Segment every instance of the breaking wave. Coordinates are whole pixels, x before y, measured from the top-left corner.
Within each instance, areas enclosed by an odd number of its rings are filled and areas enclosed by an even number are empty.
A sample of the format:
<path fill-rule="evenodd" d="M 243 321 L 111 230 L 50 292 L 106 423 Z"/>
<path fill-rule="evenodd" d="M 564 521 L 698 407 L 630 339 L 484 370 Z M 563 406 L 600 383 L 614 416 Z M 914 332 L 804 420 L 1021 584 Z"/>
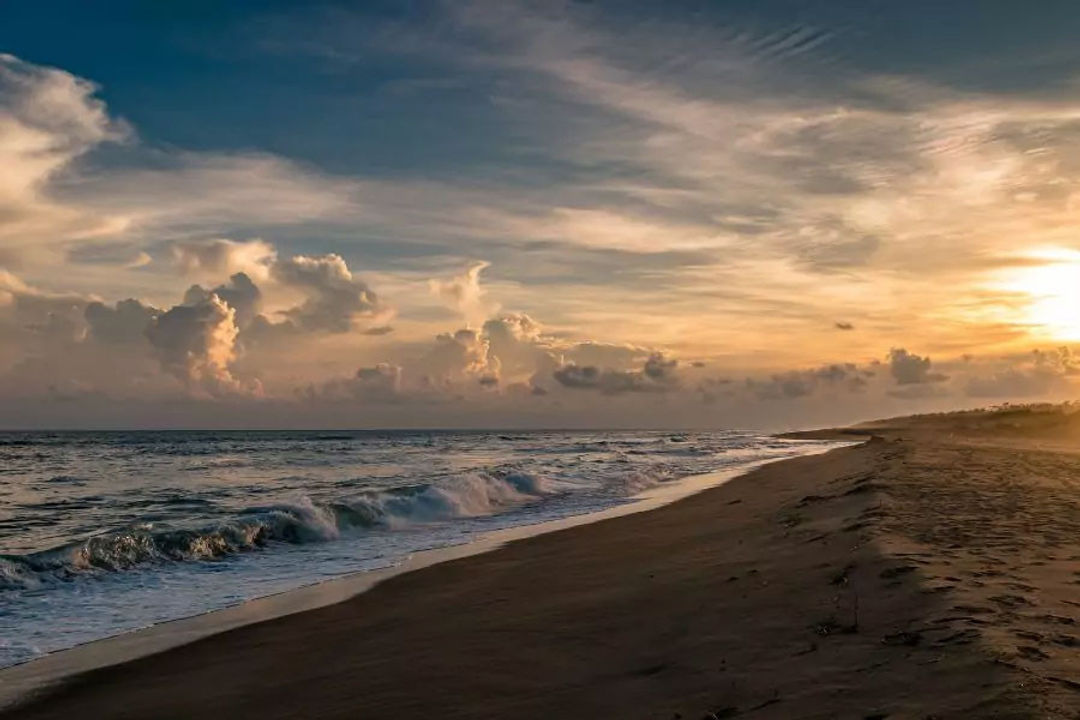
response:
<path fill-rule="evenodd" d="M 361 494 L 343 501 L 321 503 L 305 497 L 294 503 L 249 508 L 215 525 L 198 529 L 157 529 L 151 524 L 143 524 L 117 531 L 106 532 L 75 543 L 24 555 L 0 555 L 0 590 L 33 588 L 49 582 L 68 580 L 95 572 L 122 571 L 153 563 L 211 560 L 277 543 L 301 544 L 334 540 L 342 535 L 373 528 L 394 529 L 416 524 L 445 522 L 456 519 L 489 515 L 531 503 L 558 492 L 556 484 L 525 472 L 496 472 L 463 476 L 436 483 Z"/>

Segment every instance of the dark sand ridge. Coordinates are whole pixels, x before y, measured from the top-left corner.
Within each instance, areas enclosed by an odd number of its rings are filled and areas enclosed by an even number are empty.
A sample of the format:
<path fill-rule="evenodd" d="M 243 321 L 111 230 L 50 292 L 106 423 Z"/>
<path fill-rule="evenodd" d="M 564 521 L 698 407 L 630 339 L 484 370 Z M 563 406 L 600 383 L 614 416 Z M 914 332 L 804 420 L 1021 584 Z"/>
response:
<path fill-rule="evenodd" d="M 347 602 L 223 633 L 165 653 L 88 673 L 9 717 L 30 718 L 350 717 L 373 718 L 709 718 L 1075 718 L 1080 704 L 1080 462 L 1068 430 L 952 423 L 939 418 L 880 426 L 870 444 L 778 463 L 664 508 L 521 541 L 497 551 L 403 575 Z M 1053 450 L 1034 448 L 1053 434 Z"/>

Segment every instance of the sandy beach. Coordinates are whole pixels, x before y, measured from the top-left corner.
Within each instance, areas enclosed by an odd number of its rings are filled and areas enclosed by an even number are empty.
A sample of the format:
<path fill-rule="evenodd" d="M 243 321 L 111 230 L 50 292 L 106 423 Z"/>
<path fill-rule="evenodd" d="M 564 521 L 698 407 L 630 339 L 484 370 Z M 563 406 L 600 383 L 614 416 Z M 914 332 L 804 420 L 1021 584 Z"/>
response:
<path fill-rule="evenodd" d="M 603 521 L 513 543 L 503 549 L 402 575 L 346 602 L 222 633 L 160 654 L 86 673 L 5 716 L 13 718 L 361 717 L 366 718 L 1075 718 L 1080 701 L 1080 442 L 1072 442 L 1072 415 L 1011 417 L 963 415 L 885 423 L 856 429 L 867 443 L 766 466 L 719 487 L 653 511 Z"/>
<path fill-rule="evenodd" d="M 520 720 L 1080 720 L 1080 2 L 461 0 L 286 2 L 37 2 L 0 2 L 0 720 Z"/>

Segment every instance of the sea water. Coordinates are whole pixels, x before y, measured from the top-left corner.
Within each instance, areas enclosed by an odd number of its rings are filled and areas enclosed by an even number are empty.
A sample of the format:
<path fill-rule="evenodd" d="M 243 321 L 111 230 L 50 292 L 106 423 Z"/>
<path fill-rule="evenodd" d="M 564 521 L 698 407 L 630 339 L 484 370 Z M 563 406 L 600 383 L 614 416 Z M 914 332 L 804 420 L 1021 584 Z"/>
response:
<path fill-rule="evenodd" d="M 0 667 L 22 662 L 48 652 L 351 573 L 396 564 L 413 552 L 463 543 L 486 531 L 591 513 L 631 501 L 638 493 L 695 474 L 742 467 L 820 449 L 822 444 L 735 432 L 284 432 L 0 432 Z"/>

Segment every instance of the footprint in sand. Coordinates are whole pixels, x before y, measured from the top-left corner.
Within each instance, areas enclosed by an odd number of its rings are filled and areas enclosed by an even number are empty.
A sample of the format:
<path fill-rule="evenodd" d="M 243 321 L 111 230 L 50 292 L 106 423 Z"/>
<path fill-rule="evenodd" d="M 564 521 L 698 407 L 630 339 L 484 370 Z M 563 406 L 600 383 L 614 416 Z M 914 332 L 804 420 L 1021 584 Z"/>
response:
<path fill-rule="evenodd" d="M 1034 661 L 1042 661 L 1050 658 L 1051 656 L 1037 647 L 1033 646 L 1019 646 L 1017 649 L 1017 655 L 1024 659 Z"/>
<path fill-rule="evenodd" d="M 1058 615 L 1050 613 L 1039 615 L 1031 617 L 1034 619 L 1045 623 L 1049 623 L 1065 625 L 1076 625 L 1076 620 L 1071 617 Z"/>
<path fill-rule="evenodd" d="M 996 611 L 991 608 L 971 605 L 954 605 L 952 609 L 959 612 L 974 614 L 992 614 Z"/>
<path fill-rule="evenodd" d="M 1008 608 L 1014 608 L 1034 605 L 1031 601 L 1024 597 L 1019 595 L 1007 594 L 990 597 L 989 600 Z"/>

